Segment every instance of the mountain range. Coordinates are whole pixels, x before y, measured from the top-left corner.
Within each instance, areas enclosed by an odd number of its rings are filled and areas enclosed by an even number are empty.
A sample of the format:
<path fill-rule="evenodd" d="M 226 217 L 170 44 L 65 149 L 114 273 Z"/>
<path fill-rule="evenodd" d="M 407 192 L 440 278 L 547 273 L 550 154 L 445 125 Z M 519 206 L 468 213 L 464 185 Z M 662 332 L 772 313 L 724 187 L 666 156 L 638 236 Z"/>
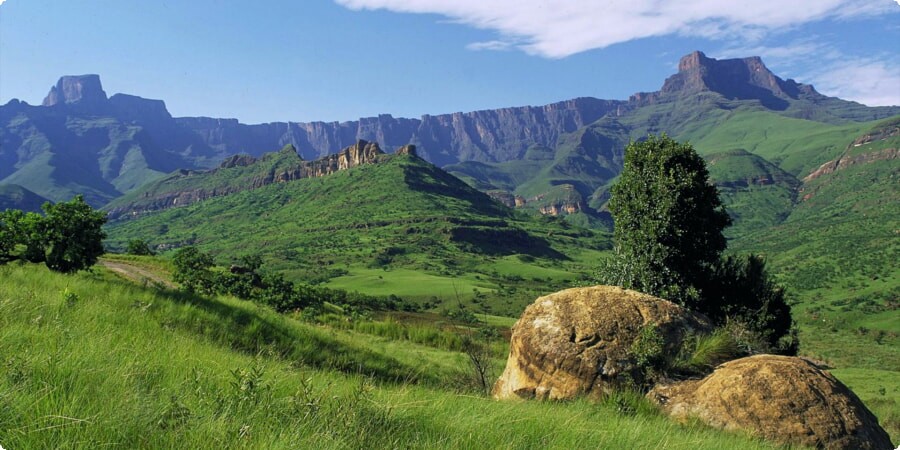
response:
<path fill-rule="evenodd" d="M 14 185 L 56 202 L 81 192 L 94 206 L 100 206 L 144 184 L 179 169 L 212 169 L 227 157 L 241 153 L 256 157 L 290 143 L 306 161 L 320 158 L 367 139 L 389 152 L 409 144 L 415 145 L 421 157 L 500 197 L 532 199 L 532 207 L 550 213 L 590 209 L 591 197 L 603 198 L 600 189 L 621 169 L 621 149 L 628 140 L 659 132 L 694 140 L 709 121 L 733 120 L 734 113 L 754 112 L 801 120 L 818 131 L 900 114 L 900 107 L 870 107 L 818 94 L 813 87 L 776 77 L 757 57 L 716 61 L 697 51 L 681 59 L 678 72 L 666 80 L 659 92 L 637 93 L 627 100 L 603 100 L 585 97 L 544 105 L 426 116 L 417 119 L 397 118 L 387 115 L 344 122 L 281 122 L 247 125 L 232 119 L 197 117 L 173 118 L 162 101 L 123 94 L 107 96 L 97 75 L 64 76 L 53 86 L 40 107 L 14 100 L 0 107 L 0 185 Z M 803 167 L 790 167 L 795 176 L 804 176 Z M 711 145 L 700 145 L 702 149 L 731 150 Z M 814 165 L 829 159 L 814 159 Z M 508 172 L 517 172 L 512 181 Z"/>

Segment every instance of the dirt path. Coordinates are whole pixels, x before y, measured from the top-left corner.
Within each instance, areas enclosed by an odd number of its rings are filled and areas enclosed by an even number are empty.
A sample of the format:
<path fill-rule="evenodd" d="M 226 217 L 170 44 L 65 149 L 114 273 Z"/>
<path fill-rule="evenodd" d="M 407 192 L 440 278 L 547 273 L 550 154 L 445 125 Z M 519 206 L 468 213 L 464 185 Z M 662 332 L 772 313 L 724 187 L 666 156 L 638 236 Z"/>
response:
<path fill-rule="evenodd" d="M 121 261 L 116 261 L 100 260 L 101 265 L 118 274 L 130 280 L 142 283 L 147 282 L 161 285 L 167 288 L 173 289 L 177 288 L 177 285 L 165 278 L 144 268 Z"/>

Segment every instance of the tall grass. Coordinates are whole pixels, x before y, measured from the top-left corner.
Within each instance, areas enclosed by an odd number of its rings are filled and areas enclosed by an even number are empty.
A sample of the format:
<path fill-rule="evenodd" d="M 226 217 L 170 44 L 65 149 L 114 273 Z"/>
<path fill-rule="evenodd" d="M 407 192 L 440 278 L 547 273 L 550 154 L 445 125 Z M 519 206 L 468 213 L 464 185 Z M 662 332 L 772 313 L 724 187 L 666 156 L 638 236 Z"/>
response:
<path fill-rule="evenodd" d="M 235 299 L 206 299 L 144 288 L 115 280 L 102 271 L 65 277 L 35 266 L 0 266 L 0 443 L 6 448 L 573 448 L 766 448 L 766 443 L 697 426 L 679 425 L 650 413 L 618 408 L 615 403 L 499 403 L 481 396 L 460 395 L 441 387 L 456 368 L 441 361 L 456 361 L 458 354 L 405 343 L 384 350 L 375 337 L 306 325 Z"/>

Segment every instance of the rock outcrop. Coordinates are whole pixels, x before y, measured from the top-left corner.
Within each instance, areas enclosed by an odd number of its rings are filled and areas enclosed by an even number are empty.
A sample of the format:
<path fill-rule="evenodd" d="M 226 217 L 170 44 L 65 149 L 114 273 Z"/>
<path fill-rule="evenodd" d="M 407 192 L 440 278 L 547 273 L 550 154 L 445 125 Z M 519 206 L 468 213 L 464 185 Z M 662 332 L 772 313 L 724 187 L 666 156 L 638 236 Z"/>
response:
<path fill-rule="evenodd" d="M 278 152 L 265 155 L 258 159 L 248 155 L 235 155 L 225 159 L 217 168 L 210 171 L 181 171 L 161 181 L 129 203 L 120 205 L 113 204 L 108 213 L 110 220 L 126 216 L 136 216 L 143 213 L 187 205 L 211 198 L 259 188 L 270 184 L 288 182 L 300 179 L 323 177 L 339 171 L 362 165 L 378 163 L 388 156 L 379 148 L 377 143 L 360 140 L 354 145 L 348 147 L 335 154 L 329 155 L 314 161 L 303 161 L 294 146 L 288 145 Z M 402 149 L 404 154 L 415 155 L 415 146 L 409 145 Z M 209 187 L 185 189 L 186 185 L 200 185 Z M 185 183 L 186 178 L 194 178 L 193 183 Z M 277 159 L 279 163 L 272 163 L 272 159 Z"/>
<path fill-rule="evenodd" d="M 568 399 L 582 394 L 598 398 L 630 377 L 639 376 L 630 348 L 644 326 L 654 325 L 664 339 L 667 352 L 676 351 L 686 333 L 708 331 L 710 327 L 706 319 L 695 315 L 672 303 L 646 294 L 611 286 L 596 286 L 584 288 L 573 288 L 539 298 L 527 308 L 512 330 L 510 353 L 505 371 L 493 387 L 493 396 L 498 399 L 530 398 L 545 399 Z"/>
<path fill-rule="evenodd" d="M 772 73 L 758 56 L 736 59 L 727 59 L 719 60 L 707 57 L 703 52 L 695 51 L 681 58 L 678 68 L 678 73 L 668 78 L 660 91 L 649 93 L 637 93 L 630 98 L 630 107 L 656 103 L 666 96 L 680 96 L 696 94 L 705 91 L 716 92 L 729 99 L 747 100 L 752 99 L 758 100 L 769 109 L 786 110 L 790 99 L 796 99 L 801 96 L 822 97 L 812 86 L 798 83 L 793 80 L 783 80 Z"/>
<path fill-rule="evenodd" d="M 104 104 L 107 100 L 107 96 L 101 85 L 99 75 L 93 74 L 88 75 L 72 76 L 65 76 L 61 77 L 42 102 L 42 106 L 54 106 L 58 104 L 74 104 L 78 103 L 87 104 Z"/>
<path fill-rule="evenodd" d="M 757 355 L 728 362 L 721 365 L 704 379 L 657 386 L 647 395 L 672 417 L 683 420 L 696 418 L 712 426 L 729 430 L 747 430 L 763 438 L 787 444 L 794 444 L 831 449 L 893 449 L 892 445 L 886 432 L 880 427 L 876 418 L 849 389 L 827 372 L 808 361 L 800 358 L 768 355 Z"/>

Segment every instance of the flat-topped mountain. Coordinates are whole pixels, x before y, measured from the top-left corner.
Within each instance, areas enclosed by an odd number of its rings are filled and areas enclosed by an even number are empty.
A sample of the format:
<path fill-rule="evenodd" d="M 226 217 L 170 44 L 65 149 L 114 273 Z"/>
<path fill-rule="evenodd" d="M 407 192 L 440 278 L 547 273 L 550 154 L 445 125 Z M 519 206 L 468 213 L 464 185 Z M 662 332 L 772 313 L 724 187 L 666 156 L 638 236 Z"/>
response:
<path fill-rule="evenodd" d="M 653 101 L 664 95 L 689 95 L 707 91 L 718 93 L 729 99 L 758 100 L 769 109 L 785 109 L 791 100 L 798 100 L 801 96 L 822 97 L 811 85 L 799 84 L 792 80 L 784 80 L 778 77 L 767 68 L 760 57 L 720 60 L 709 58 L 702 52 L 696 51 L 682 58 L 679 63 L 678 73 L 668 78 L 659 92 L 643 95 L 642 101 Z M 640 95 L 631 99 L 636 101 Z"/>
<path fill-rule="evenodd" d="M 42 102 L 42 106 L 50 107 L 59 104 L 104 104 L 107 100 L 107 96 L 101 85 L 99 75 L 93 74 L 88 75 L 74 76 L 63 76 L 51 90 Z"/>

